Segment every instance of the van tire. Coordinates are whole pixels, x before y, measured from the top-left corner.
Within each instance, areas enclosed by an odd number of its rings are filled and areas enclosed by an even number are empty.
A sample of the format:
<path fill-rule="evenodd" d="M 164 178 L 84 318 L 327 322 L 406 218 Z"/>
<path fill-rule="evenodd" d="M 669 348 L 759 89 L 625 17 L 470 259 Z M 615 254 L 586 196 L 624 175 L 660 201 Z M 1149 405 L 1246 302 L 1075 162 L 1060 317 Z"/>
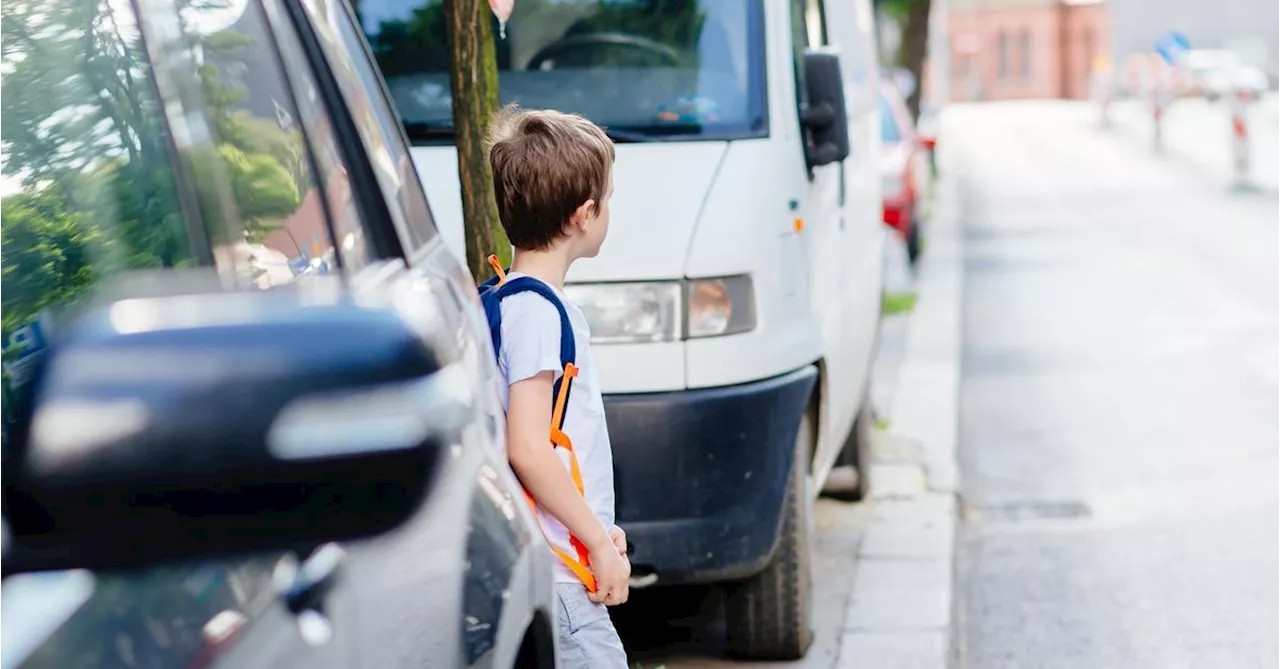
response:
<path fill-rule="evenodd" d="M 811 553 L 813 496 L 810 487 L 810 455 L 814 442 L 815 431 L 813 416 L 807 413 L 802 417 L 796 438 L 795 454 L 785 499 L 778 548 L 766 569 L 743 582 L 731 585 L 727 590 L 726 617 L 729 652 L 738 658 L 754 660 L 796 660 L 802 658 L 812 642 L 812 606 L 813 602 Z"/>
<path fill-rule="evenodd" d="M 856 482 L 852 485 L 831 486 L 824 490 L 825 496 L 842 501 L 860 501 L 869 497 L 871 488 L 870 470 L 873 459 L 873 448 L 876 418 L 872 404 L 870 386 L 864 389 L 862 400 L 852 428 L 837 459 L 837 465 L 851 467 L 856 471 Z"/>

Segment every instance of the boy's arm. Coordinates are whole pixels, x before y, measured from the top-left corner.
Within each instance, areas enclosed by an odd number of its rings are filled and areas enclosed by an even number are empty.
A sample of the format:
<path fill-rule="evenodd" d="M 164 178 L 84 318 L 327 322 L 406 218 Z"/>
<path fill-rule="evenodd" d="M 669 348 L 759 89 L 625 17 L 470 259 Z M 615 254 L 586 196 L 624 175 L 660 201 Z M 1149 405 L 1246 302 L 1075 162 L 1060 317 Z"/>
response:
<path fill-rule="evenodd" d="M 554 372 L 544 371 L 510 385 L 507 418 L 508 456 L 517 477 L 538 504 L 559 521 L 591 551 L 603 545 L 612 543 L 605 529 L 578 492 L 570 474 L 549 442 Z"/>

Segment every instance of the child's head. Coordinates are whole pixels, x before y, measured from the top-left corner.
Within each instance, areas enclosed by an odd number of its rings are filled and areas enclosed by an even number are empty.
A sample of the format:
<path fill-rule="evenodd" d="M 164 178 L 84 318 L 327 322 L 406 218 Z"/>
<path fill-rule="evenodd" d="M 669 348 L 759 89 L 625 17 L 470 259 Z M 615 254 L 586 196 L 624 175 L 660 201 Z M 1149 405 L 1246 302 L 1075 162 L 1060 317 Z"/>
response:
<path fill-rule="evenodd" d="M 499 111 L 492 122 L 488 144 L 499 216 L 508 238 L 517 250 L 542 250 L 567 245 L 571 258 L 596 256 L 604 240 L 609 222 L 609 201 L 612 194 L 612 170 L 615 154 L 613 143 L 599 127 L 583 117 L 550 110 L 519 110 L 513 105 Z"/>

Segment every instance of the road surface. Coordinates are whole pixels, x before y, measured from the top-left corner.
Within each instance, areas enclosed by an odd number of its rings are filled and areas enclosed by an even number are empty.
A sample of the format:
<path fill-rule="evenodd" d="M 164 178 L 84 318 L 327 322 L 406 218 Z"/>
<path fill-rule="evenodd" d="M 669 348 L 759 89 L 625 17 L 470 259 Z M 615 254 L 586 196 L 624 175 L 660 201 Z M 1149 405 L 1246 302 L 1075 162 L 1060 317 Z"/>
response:
<path fill-rule="evenodd" d="M 1184 98 L 1173 101 L 1167 113 L 1164 131 L 1166 159 L 1194 172 L 1209 185 L 1229 184 L 1233 173 L 1231 106 L 1227 101 L 1208 102 L 1202 98 Z M 1274 194 L 1280 186 L 1280 123 L 1276 120 L 1280 106 L 1273 91 L 1246 107 L 1247 132 L 1250 164 L 1249 180 L 1252 185 Z M 1116 136 L 1137 145 L 1152 147 L 1153 127 L 1149 105 L 1134 100 L 1117 103 L 1113 116 Z"/>
<path fill-rule="evenodd" d="M 1231 194 L 1214 160 L 1212 142 L 1210 110 L 1190 106 L 1170 135 L 1170 155 L 1158 157 L 1126 131 L 1100 132 L 1090 106 L 1055 101 L 950 108 L 940 142 L 949 142 L 961 182 L 966 261 L 961 401 L 962 531 L 959 640 L 962 667 L 977 669 L 1144 667 L 1276 667 L 1278 662 L 1278 427 L 1278 207 L 1276 193 Z M 1276 151 L 1274 111 L 1267 132 Z"/>

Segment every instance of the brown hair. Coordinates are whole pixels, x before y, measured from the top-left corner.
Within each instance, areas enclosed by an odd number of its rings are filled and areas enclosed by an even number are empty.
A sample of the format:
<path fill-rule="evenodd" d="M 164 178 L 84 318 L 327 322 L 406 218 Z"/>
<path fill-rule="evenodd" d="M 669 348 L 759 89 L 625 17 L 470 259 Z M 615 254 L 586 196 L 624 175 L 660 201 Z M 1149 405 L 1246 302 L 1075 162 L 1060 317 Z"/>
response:
<path fill-rule="evenodd" d="M 615 154 L 614 146 L 603 130 L 584 117 L 551 110 L 520 110 L 513 104 L 498 111 L 492 121 L 487 142 L 500 221 L 512 245 L 521 250 L 539 250 L 550 246 L 562 233 L 571 215 L 588 200 L 595 200 L 598 207 L 606 194 Z"/>

